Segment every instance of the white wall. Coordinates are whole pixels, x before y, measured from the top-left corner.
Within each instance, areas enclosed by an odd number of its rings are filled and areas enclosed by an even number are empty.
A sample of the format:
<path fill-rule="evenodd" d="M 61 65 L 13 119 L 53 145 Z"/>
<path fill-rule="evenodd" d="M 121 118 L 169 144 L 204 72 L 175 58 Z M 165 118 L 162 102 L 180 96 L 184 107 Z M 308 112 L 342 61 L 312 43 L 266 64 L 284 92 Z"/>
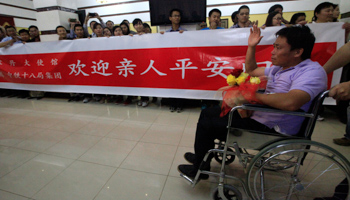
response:
<path fill-rule="evenodd" d="M 32 1 L 26 0 L 1 0 L 0 2 L 3 3 L 13 5 L 24 7 L 33 9 L 34 8 L 33 3 Z"/>
<path fill-rule="evenodd" d="M 0 5 L 0 13 L 4 15 L 16 16 L 36 19 L 36 11 L 34 11 L 23 9 L 8 6 Z M 18 6 L 26 8 L 34 9 L 33 2 L 28 0 L 1 0 L 0 2 L 6 4 Z M 18 18 L 14 18 L 14 22 L 16 27 L 28 27 L 31 25 L 37 25 L 37 21 L 22 19 Z"/>
<path fill-rule="evenodd" d="M 74 0 L 33 0 L 33 2 L 34 8 L 38 8 L 54 6 L 59 6 L 73 9 L 77 9 L 76 5 L 76 1 Z"/>
<path fill-rule="evenodd" d="M 90 9 L 86 9 L 87 12 L 97 12 L 101 15 L 107 15 L 122 14 L 119 16 L 103 17 L 103 21 L 111 20 L 116 23 L 120 23 L 124 19 L 131 21 L 136 18 L 140 18 L 144 21 L 150 21 L 150 17 L 148 12 L 135 14 L 123 14 L 124 13 L 128 13 L 144 11 L 149 11 L 149 2 L 125 3 L 126 2 L 133 2 L 137 0 L 109 0 L 106 5 L 121 2 L 125 4 L 106 6 Z M 75 9 L 92 6 L 97 6 L 102 4 L 96 2 L 96 0 L 36 0 L 32 1 L 26 0 L 0 0 L 0 2 L 13 5 L 34 9 L 39 7 L 43 7 L 55 5 Z M 326 0 L 303 0 L 301 1 L 292 1 L 278 2 L 284 6 L 284 12 L 295 12 L 309 10 L 313 10 L 320 3 Z M 247 2 L 257 0 L 207 0 L 207 5 L 220 5 L 216 7 L 222 11 L 222 16 L 230 16 L 234 10 L 237 10 L 240 6 Z M 0 14 L 12 15 L 29 18 L 36 18 L 36 11 L 33 11 L 0 5 Z M 274 5 L 275 1 L 271 3 L 264 3 L 248 4 L 251 10 L 251 14 L 261 14 L 266 13 L 270 6 Z M 350 12 L 350 0 L 327 0 L 340 5 L 341 13 Z M 27 27 L 30 25 L 37 25 L 36 21 L 15 18 L 15 24 L 19 27 Z M 223 4 L 231 4 L 234 3 L 241 3 L 240 5 L 232 6 L 226 6 Z M 208 13 L 214 7 L 210 7 L 206 9 Z"/>
<path fill-rule="evenodd" d="M 103 17 L 104 21 L 111 20 L 116 23 L 120 23 L 124 19 L 131 21 L 136 18 L 140 18 L 144 21 L 150 21 L 150 17 L 149 13 L 133 14 L 126 14 L 128 13 L 144 11 L 149 11 L 149 2 L 143 2 L 131 3 L 136 0 L 109 0 L 108 3 L 104 4 L 97 3 L 95 0 L 76 0 L 76 4 L 78 8 L 88 7 L 93 6 L 106 5 L 101 7 L 86 9 L 86 12 L 96 12 L 100 15 L 106 15 L 121 14 L 125 13 L 124 15 L 107 17 Z M 302 1 L 291 1 L 279 2 L 284 8 L 284 12 L 296 12 L 300 11 L 313 10 L 320 3 L 324 2 L 326 0 L 304 0 Z M 207 0 L 207 5 L 219 5 L 215 7 L 222 10 L 222 16 L 230 16 L 234 10 L 238 10 L 239 7 L 247 2 L 256 1 L 257 0 Z M 277 2 L 271 2 L 269 3 L 262 3 L 248 4 L 251 14 L 263 14 L 267 13 L 269 8 Z M 327 0 L 337 4 L 345 2 L 350 5 L 350 0 Z M 117 2 L 132 2 L 130 3 L 115 5 L 109 5 Z M 224 5 L 227 4 L 231 4 L 233 3 L 240 3 L 242 4 L 231 6 L 233 5 Z M 207 13 L 214 8 L 214 7 L 207 7 Z"/>

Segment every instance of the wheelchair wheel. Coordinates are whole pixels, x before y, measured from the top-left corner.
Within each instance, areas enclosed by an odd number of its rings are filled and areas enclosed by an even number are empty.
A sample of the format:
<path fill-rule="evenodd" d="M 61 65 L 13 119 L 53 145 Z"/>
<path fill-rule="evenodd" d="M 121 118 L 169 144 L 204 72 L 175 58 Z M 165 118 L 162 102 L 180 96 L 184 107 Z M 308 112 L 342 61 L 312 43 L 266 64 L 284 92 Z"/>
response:
<path fill-rule="evenodd" d="M 227 165 L 233 162 L 234 162 L 235 158 L 235 155 L 226 155 L 225 161 L 225 165 Z M 221 153 L 216 152 L 215 154 L 214 152 L 214 157 L 217 162 L 221 164 L 223 159 L 223 154 Z M 227 151 L 230 152 L 235 152 L 230 148 L 228 148 Z M 219 147 L 219 149 L 223 149 L 225 147 Z"/>
<path fill-rule="evenodd" d="M 242 195 L 240 191 L 236 188 L 230 185 L 225 185 L 227 184 L 223 185 L 224 193 L 226 199 L 231 200 L 242 200 Z M 224 199 L 220 196 L 219 192 L 219 188 L 216 188 L 215 192 L 213 194 L 213 199 L 216 200 L 220 200 Z"/>
<path fill-rule="evenodd" d="M 349 199 L 349 184 L 343 184 L 345 179 L 350 180 L 350 164 L 345 157 L 335 150 L 323 144 L 307 140 L 285 140 L 269 145 L 259 152 L 252 160 L 248 168 L 247 181 L 250 195 L 254 199 L 313 199 L 319 197 L 332 197 L 336 188 L 342 187 L 341 191 L 337 191 L 340 196 L 345 197 L 339 199 Z M 279 170 L 270 171 L 268 166 L 273 166 Z"/>

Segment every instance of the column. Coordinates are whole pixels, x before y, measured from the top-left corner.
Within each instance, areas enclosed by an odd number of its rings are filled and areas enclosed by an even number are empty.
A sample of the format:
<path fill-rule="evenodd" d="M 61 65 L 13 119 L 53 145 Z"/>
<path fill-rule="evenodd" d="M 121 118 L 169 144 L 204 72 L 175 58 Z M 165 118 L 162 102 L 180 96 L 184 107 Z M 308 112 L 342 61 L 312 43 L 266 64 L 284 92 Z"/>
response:
<path fill-rule="evenodd" d="M 58 25 L 62 25 L 68 30 L 70 29 L 68 19 L 71 18 L 78 18 L 78 15 L 75 13 L 77 9 L 76 4 L 76 0 L 33 0 L 34 7 L 37 11 L 36 13 L 37 25 L 41 33 L 40 37 L 42 41 L 53 41 L 58 40 L 58 36 L 55 30 Z"/>

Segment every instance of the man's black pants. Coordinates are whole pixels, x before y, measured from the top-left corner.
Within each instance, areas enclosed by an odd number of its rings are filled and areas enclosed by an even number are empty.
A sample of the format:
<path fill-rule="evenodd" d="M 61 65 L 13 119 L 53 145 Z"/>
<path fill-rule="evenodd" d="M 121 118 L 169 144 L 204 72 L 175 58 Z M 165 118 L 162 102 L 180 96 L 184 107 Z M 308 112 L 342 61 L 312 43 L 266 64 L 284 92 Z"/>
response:
<path fill-rule="evenodd" d="M 227 136 L 228 114 L 224 117 L 220 117 L 221 109 L 219 106 L 215 106 L 202 110 L 199 120 L 198 120 L 194 147 L 195 151 L 196 157 L 194 164 L 195 167 L 198 168 L 208 150 L 215 148 L 214 140 L 217 139 L 225 141 Z M 270 129 L 270 128 L 252 119 L 248 118 L 241 118 L 238 112 L 234 112 L 232 119 L 232 126 L 238 128 L 253 130 L 268 132 L 276 133 L 274 129 Z"/>

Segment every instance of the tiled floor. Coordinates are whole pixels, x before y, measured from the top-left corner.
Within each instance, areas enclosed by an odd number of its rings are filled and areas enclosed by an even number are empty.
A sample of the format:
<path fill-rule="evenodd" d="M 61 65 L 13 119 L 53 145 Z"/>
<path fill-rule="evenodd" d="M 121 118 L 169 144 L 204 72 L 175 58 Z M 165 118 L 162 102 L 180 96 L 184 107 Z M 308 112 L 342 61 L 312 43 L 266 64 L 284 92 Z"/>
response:
<path fill-rule="evenodd" d="M 188 151 L 193 151 L 193 146 L 196 123 L 200 112 L 199 108 L 186 109 L 181 113 L 170 113 L 167 107 L 152 104 L 145 109 L 134 105 L 125 106 L 121 105 L 92 103 L 84 104 L 80 102 L 68 103 L 66 99 L 45 98 L 39 101 L 4 97 L 0 99 L 0 200 L 38 199 L 43 200 L 108 200 L 139 200 L 143 199 L 158 200 L 178 200 L 211 199 L 212 193 L 217 186 L 215 178 L 211 178 L 207 181 L 201 181 L 194 189 L 178 174 L 177 165 L 185 162 L 182 155 Z M 344 133 L 345 125 L 340 123 L 331 112 L 325 112 L 326 121 L 317 122 L 313 140 L 327 144 L 341 152 L 350 160 L 350 147 L 343 147 L 332 144 L 332 138 L 341 137 Z M 235 174 L 243 175 L 242 169 L 236 169 Z M 235 168 L 233 164 L 230 168 Z"/>

